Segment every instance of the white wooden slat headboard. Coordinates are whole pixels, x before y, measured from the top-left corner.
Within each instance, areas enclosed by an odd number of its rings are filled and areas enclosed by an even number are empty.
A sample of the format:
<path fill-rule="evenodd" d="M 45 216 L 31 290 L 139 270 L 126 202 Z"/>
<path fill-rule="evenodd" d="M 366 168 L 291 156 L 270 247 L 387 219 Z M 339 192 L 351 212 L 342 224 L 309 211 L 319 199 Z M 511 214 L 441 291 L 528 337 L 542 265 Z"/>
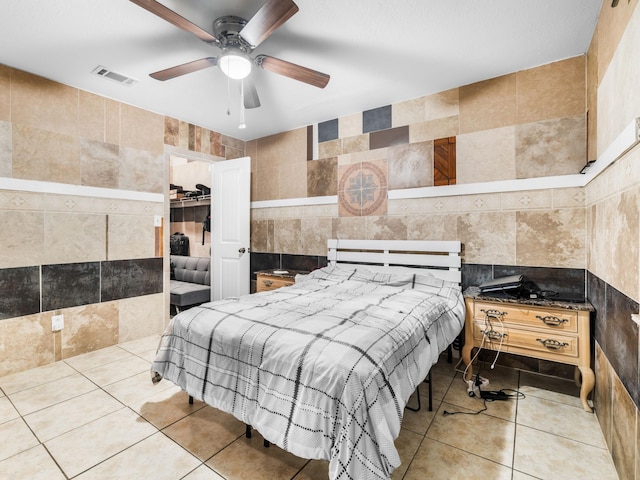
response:
<path fill-rule="evenodd" d="M 461 242 L 457 241 L 405 240 L 366 240 L 344 239 L 328 239 L 328 260 L 330 264 L 343 263 L 351 263 L 382 266 L 398 266 L 421 267 L 437 277 L 452 282 L 461 283 L 461 261 L 460 257 L 461 247 Z"/>

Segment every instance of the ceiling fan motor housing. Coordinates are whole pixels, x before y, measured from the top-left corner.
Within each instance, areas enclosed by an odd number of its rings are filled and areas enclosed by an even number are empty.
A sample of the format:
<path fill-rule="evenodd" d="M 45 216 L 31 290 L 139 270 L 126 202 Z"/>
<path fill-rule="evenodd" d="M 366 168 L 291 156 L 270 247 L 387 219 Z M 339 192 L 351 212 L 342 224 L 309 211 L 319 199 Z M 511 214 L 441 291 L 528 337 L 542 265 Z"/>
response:
<path fill-rule="evenodd" d="M 247 53 L 251 51 L 251 47 L 239 34 L 248 21 L 240 17 L 232 15 L 220 17 L 213 22 L 213 31 L 221 44 L 222 48 L 235 47 L 239 48 Z"/>

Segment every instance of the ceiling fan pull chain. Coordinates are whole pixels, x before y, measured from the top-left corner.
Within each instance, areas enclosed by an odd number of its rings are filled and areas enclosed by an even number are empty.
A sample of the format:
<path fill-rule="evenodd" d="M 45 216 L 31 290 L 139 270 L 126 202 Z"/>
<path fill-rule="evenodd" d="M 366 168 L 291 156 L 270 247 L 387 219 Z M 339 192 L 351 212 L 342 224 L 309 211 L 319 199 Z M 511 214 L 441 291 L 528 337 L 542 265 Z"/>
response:
<path fill-rule="evenodd" d="M 230 77 L 227 77 L 227 112 L 226 112 L 229 117 L 230 114 Z"/>
<path fill-rule="evenodd" d="M 245 117 L 244 96 L 244 80 L 241 80 L 240 91 L 240 117 L 239 128 L 242 129 L 246 128 Z"/>

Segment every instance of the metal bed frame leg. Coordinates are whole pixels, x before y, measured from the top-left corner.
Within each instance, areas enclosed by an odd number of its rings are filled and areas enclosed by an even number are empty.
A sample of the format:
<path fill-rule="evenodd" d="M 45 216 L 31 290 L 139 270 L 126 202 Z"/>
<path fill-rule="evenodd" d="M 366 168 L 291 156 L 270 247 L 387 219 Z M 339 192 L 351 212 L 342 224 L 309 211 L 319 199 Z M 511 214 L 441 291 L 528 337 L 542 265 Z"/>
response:
<path fill-rule="evenodd" d="M 428 411 L 433 411 L 432 396 L 432 381 L 431 372 L 430 370 L 424 382 L 428 384 L 428 403 L 429 401 Z M 411 407 L 407 405 L 406 408 L 409 410 L 416 412 L 421 409 L 421 402 L 419 388 L 416 389 L 417 401 L 417 407 Z"/>
<path fill-rule="evenodd" d="M 245 424 L 246 429 L 245 430 L 245 437 L 249 439 L 252 438 L 252 429 L 251 425 Z M 264 438 L 263 443 L 263 444 L 265 448 L 269 448 L 270 446 L 270 442 Z M 190 405 L 193 405 L 194 401 L 193 396 L 189 395 L 188 400 Z"/>
<path fill-rule="evenodd" d="M 428 396 L 429 404 L 428 411 L 432 411 L 432 378 L 430 370 L 424 382 L 424 383 L 428 383 Z M 416 389 L 417 403 L 417 407 L 411 407 L 407 405 L 406 408 L 412 411 L 416 412 L 421 409 L 421 404 L 420 393 L 419 388 Z M 452 351 L 453 343 L 447 347 L 447 359 L 448 363 L 452 363 L 453 352 Z"/>
<path fill-rule="evenodd" d="M 245 424 L 245 437 L 249 439 L 252 438 L 252 426 L 247 424 Z M 263 443 L 264 447 L 266 448 L 270 447 L 270 442 L 264 438 Z M 193 396 L 189 395 L 189 396 L 189 404 L 193 405 L 194 401 Z"/>
<path fill-rule="evenodd" d="M 428 380 L 428 403 L 429 401 L 428 411 L 433 411 L 433 405 L 432 398 L 433 400 L 432 393 L 432 381 L 431 370 L 427 378 Z"/>
<path fill-rule="evenodd" d="M 245 424 L 246 429 L 245 430 L 245 437 L 249 439 L 252 438 L 252 429 L 251 425 Z M 264 439 L 263 440 L 263 444 L 265 448 L 269 448 L 270 447 L 270 443 L 268 440 Z"/>

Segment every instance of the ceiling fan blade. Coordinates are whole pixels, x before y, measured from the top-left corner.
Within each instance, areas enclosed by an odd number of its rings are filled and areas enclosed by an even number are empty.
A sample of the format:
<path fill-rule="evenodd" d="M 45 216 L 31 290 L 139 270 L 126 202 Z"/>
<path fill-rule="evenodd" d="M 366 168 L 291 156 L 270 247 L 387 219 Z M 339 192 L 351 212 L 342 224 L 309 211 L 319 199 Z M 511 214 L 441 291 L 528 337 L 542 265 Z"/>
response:
<path fill-rule="evenodd" d="M 167 80 L 190 73 L 201 70 L 208 67 L 217 65 L 217 57 L 209 57 L 197 60 L 173 67 L 152 73 L 149 75 L 154 79 L 163 81 Z"/>
<path fill-rule="evenodd" d="M 245 83 L 243 84 L 244 92 L 244 107 L 247 109 L 251 109 L 256 108 L 261 106 L 260 102 L 255 84 L 251 76 L 241 80 Z"/>
<path fill-rule="evenodd" d="M 258 55 L 255 60 L 256 65 L 261 67 L 266 70 L 306 83 L 319 88 L 324 88 L 328 83 L 330 79 L 329 75 L 292 63 L 266 55 Z"/>
<path fill-rule="evenodd" d="M 160 3 L 154 0 L 130 0 L 130 1 L 156 15 L 168 22 L 186 31 L 195 35 L 200 39 L 209 43 L 217 43 L 218 41 L 216 37 L 209 33 Z"/>
<path fill-rule="evenodd" d="M 256 47 L 298 11 L 298 6 L 291 0 L 268 0 L 240 31 L 240 36 L 252 46 Z"/>

